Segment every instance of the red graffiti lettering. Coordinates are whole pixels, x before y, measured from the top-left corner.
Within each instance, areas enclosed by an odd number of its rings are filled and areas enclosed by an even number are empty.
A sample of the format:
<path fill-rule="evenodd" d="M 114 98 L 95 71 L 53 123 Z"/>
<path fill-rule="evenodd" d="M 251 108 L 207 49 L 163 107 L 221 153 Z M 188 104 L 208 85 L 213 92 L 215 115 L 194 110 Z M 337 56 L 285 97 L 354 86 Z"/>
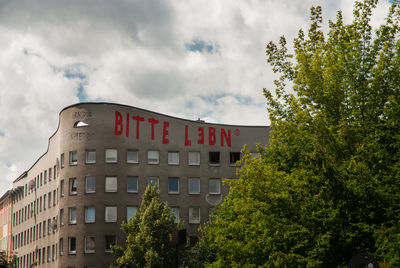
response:
<path fill-rule="evenodd" d="M 185 125 L 185 146 L 191 146 L 191 140 L 188 139 L 188 125 Z"/>
<path fill-rule="evenodd" d="M 216 137 L 215 133 L 216 131 L 214 127 L 209 127 L 208 131 L 209 133 L 209 145 L 211 146 L 215 145 L 216 141 Z"/>
<path fill-rule="evenodd" d="M 228 133 L 226 133 L 225 129 L 221 129 L 221 147 L 225 146 L 224 145 L 224 138 L 228 147 L 231 147 L 231 130 L 228 130 Z"/>
<path fill-rule="evenodd" d="M 136 120 L 136 139 L 139 139 L 139 127 L 141 120 L 142 122 L 144 121 L 144 117 L 136 116 L 132 116 L 132 118 L 135 122 Z"/>
<path fill-rule="evenodd" d="M 151 122 L 151 139 L 154 140 L 154 125 L 159 123 L 159 121 L 153 118 L 149 118 L 148 121 L 150 124 Z"/>
<path fill-rule="evenodd" d="M 115 135 L 121 135 L 123 131 L 122 115 L 117 110 L 115 113 Z"/>
<path fill-rule="evenodd" d="M 165 121 L 163 123 L 163 134 L 162 143 L 165 144 L 169 144 L 169 139 L 167 138 L 168 132 L 169 122 Z"/>

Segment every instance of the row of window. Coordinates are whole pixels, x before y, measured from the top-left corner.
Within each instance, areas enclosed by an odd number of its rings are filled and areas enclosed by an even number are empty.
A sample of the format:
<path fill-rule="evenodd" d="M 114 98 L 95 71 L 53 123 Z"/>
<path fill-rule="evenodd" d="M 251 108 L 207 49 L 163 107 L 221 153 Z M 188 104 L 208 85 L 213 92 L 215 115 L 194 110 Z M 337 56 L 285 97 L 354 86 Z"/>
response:
<path fill-rule="evenodd" d="M 105 149 L 105 163 L 118 163 L 118 153 L 117 149 Z M 126 157 L 126 163 L 136 164 L 139 163 L 139 150 L 127 150 Z M 147 153 L 147 164 L 160 164 L 160 158 L 159 151 L 153 150 L 149 150 Z M 169 151 L 167 157 L 167 163 L 170 165 L 180 165 L 180 153 L 177 151 Z M 200 152 L 196 151 L 189 151 L 188 154 L 188 165 L 200 165 Z M 95 164 L 97 160 L 96 154 L 96 150 L 85 150 L 85 164 Z M 220 152 L 209 152 L 209 165 L 220 165 Z M 77 151 L 70 151 L 69 154 L 69 165 L 73 166 L 78 164 L 78 156 Z M 235 165 L 240 159 L 240 152 L 230 152 L 230 164 Z M 63 153 L 61 156 L 61 167 L 63 168 L 65 165 L 65 158 Z"/>
<path fill-rule="evenodd" d="M 17 260 L 17 267 L 22 268 L 27 268 L 35 266 L 46 263 L 46 255 L 47 257 L 47 263 L 54 262 L 57 258 L 57 244 L 54 244 L 50 246 L 47 246 L 47 255 L 46 252 L 46 247 L 36 249 L 36 250 L 30 253 L 23 256 L 18 257 Z M 60 245 L 60 251 L 61 249 L 61 243 Z M 61 251 L 60 254 L 61 256 Z"/>
<path fill-rule="evenodd" d="M 118 181 L 117 177 L 113 176 L 107 176 L 104 180 L 104 192 L 117 192 L 118 185 Z M 167 192 L 170 194 L 178 194 L 181 192 L 180 185 L 180 177 L 168 177 L 168 187 Z M 126 191 L 129 193 L 138 193 L 139 184 L 138 181 L 139 180 L 137 176 L 129 176 L 126 180 Z M 200 194 L 200 185 L 201 181 L 200 178 L 188 178 L 188 194 Z M 96 177 L 92 176 L 86 176 L 85 179 L 85 186 L 84 192 L 88 194 L 96 193 Z M 221 194 L 221 180 L 218 178 L 211 178 L 208 180 L 209 186 L 209 194 Z M 77 195 L 78 191 L 77 178 L 69 178 L 69 195 Z M 147 183 L 153 183 L 159 185 L 159 177 L 147 177 Z M 65 196 L 65 186 L 64 180 L 60 180 L 60 186 L 61 196 Z"/>
<path fill-rule="evenodd" d="M 24 246 L 28 245 L 33 242 L 42 238 L 42 237 L 46 237 L 46 234 L 49 235 L 56 232 L 57 231 L 58 217 L 59 216 L 56 216 L 51 219 L 45 220 L 17 234 L 12 237 L 12 246 L 13 250 L 17 249 Z M 46 229 L 47 227 L 47 231 L 46 233 Z"/>
<path fill-rule="evenodd" d="M 117 223 L 117 206 L 104 206 L 104 223 Z M 96 206 L 85 206 L 84 209 L 84 223 L 96 223 Z M 189 223 L 194 224 L 200 224 L 200 207 L 190 207 L 188 212 L 189 214 Z M 70 225 L 77 224 L 77 207 L 69 207 L 68 210 L 68 222 Z M 134 216 L 138 209 L 138 206 L 126 206 L 126 221 L 128 221 Z M 171 207 L 171 217 L 173 216 L 175 220 L 175 223 L 178 223 L 180 216 L 180 207 Z M 64 226 L 64 209 L 60 209 L 60 226 Z"/>
<path fill-rule="evenodd" d="M 50 208 L 58 203 L 58 189 L 48 192 L 48 194 L 44 194 L 44 195 L 39 197 L 29 204 L 17 211 L 13 213 L 13 226 L 19 225 L 20 224 L 27 220 L 28 220 L 44 210 L 46 210 L 47 207 Z"/>
<path fill-rule="evenodd" d="M 13 196 L 13 200 L 14 204 L 15 202 L 20 200 L 24 197 L 31 194 L 33 192 L 38 188 L 39 188 L 43 185 L 47 184 L 47 181 L 51 182 L 52 180 L 57 178 L 57 172 L 56 165 L 54 165 L 54 167 L 45 170 L 33 178 L 29 183 L 25 184 L 22 191 L 20 192 L 15 192 L 17 193 Z"/>

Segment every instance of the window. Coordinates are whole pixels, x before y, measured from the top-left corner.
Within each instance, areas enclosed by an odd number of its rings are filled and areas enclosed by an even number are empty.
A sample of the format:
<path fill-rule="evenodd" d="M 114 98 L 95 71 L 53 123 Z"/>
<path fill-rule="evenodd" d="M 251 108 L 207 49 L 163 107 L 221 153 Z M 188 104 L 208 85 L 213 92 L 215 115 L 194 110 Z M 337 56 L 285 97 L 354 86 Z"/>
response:
<path fill-rule="evenodd" d="M 179 165 L 179 152 L 168 152 L 168 164 L 171 165 Z"/>
<path fill-rule="evenodd" d="M 200 194 L 200 179 L 198 178 L 189 178 L 189 194 Z"/>
<path fill-rule="evenodd" d="M 56 260 L 55 259 L 55 246 L 53 243 L 52 248 L 52 261 Z"/>
<path fill-rule="evenodd" d="M 241 153 L 239 152 L 230 152 L 230 164 L 233 165 L 237 165 L 237 162 L 240 161 L 241 155 Z"/>
<path fill-rule="evenodd" d="M 60 159 L 61 157 L 61 162 L 60 160 L 61 164 L 61 168 L 64 168 L 65 164 L 65 158 L 64 153 L 62 153 Z"/>
<path fill-rule="evenodd" d="M 45 170 L 44 173 L 44 184 L 48 183 L 47 182 L 47 170 Z"/>
<path fill-rule="evenodd" d="M 75 178 L 71 178 L 70 177 L 69 182 L 70 195 L 76 195 L 77 193 L 77 179 Z"/>
<path fill-rule="evenodd" d="M 51 219 L 48 219 L 48 226 L 47 224 L 48 235 L 52 234 L 51 233 Z"/>
<path fill-rule="evenodd" d="M 179 178 L 174 177 L 170 177 L 169 179 L 168 177 L 168 193 L 171 194 L 178 194 L 179 192 Z"/>
<path fill-rule="evenodd" d="M 157 189 L 159 189 L 159 178 L 157 177 L 148 177 L 148 184 L 153 183 L 151 184 L 155 184 L 157 185 Z"/>
<path fill-rule="evenodd" d="M 77 165 L 78 160 L 77 157 L 77 151 L 71 151 L 69 154 L 69 164 L 72 165 Z"/>
<path fill-rule="evenodd" d="M 63 226 L 64 224 L 64 209 L 60 209 L 60 226 Z"/>
<path fill-rule="evenodd" d="M 53 190 L 53 206 L 57 205 L 56 204 L 56 199 L 57 197 L 56 190 Z"/>
<path fill-rule="evenodd" d="M 47 198 L 46 194 L 44 194 L 43 199 L 43 209 L 46 210 L 46 205 L 47 201 L 46 196 Z"/>
<path fill-rule="evenodd" d="M 69 224 L 76 224 L 76 207 L 72 207 L 70 208 L 69 209 Z"/>
<path fill-rule="evenodd" d="M 94 150 L 87 150 L 86 152 L 85 163 L 88 164 L 92 164 L 96 163 L 96 151 Z"/>
<path fill-rule="evenodd" d="M 45 247 L 43 247 L 42 250 L 42 264 L 46 263 L 45 262 L 45 254 L 46 256 L 45 251 Z"/>
<path fill-rule="evenodd" d="M 85 237 L 85 253 L 95 253 L 95 237 L 91 236 L 87 236 L 89 237 Z"/>
<path fill-rule="evenodd" d="M 188 152 L 188 164 L 191 165 L 200 165 L 200 152 Z"/>
<path fill-rule="evenodd" d="M 137 211 L 137 207 L 135 206 L 128 206 L 127 209 L 127 221 L 128 221 L 135 215 Z"/>
<path fill-rule="evenodd" d="M 95 193 L 96 191 L 96 178 L 92 176 L 89 176 L 85 178 L 85 192 L 88 193 Z"/>
<path fill-rule="evenodd" d="M 171 216 L 174 217 L 174 223 L 178 223 L 179 221 L 179 207 L 172 207 L 171 210 Z"/>
<path fill-rule="evenodd" d="M 148 164 L 159 164 L 159 151 L 148 151 Z"/>
<path fill-rule="evenodd" d="M 137 150 L 128 150 L 127 153 L 127 163 L 139 163 L 138 152 Z"/>
<path fill-rule="evenodd" d="M 48 208 L 51 208 L 52 202 L 51 204 L 52 200 L 51 198 L 52 196 L 51 197 L 52 193 L 50 191 L 48 194 Z"/>
<path fill-rule="evenodd" d="M 52 179 L 52 168 L 49 168 L 49 181 L 53 180 Z"/>
<path fill-rule="evenodd" d="M 50 246 L 47 246 L 47 262 L 50 262 Z"/>
<path fill-rule="evenodd" d="M 127 180 L 127 192 L 130 193 L 137 193 L 138 191 L 138 178 L 136 177 L 128 177 Z"/>
<path fill-rule="evenodd" d="M 105 192 L 117 192 L 117 177 L 106 177 L 105 180 Z"/>
<path fill-rule="evenodd" d="M 62 180 L 61 179 L 60 184 L 61 197 L 63 197 L 65 193 L 64 186 L 64 180 Z"/>
<path fill-rule="evenodd" d="M 200 223 L 200 208 L 198 207 L 190 207 L 189 210 L 189 223 L 197 224 Z"/>
<path fill-rule="evenodd" d="M 209 164 L 212 165 L 219 165 L 220 163 L 220 153 L 218 152 L 209 152 Z"/>
<path fill-rule="evenodd" d="M 105 252 L 111 252 L 111 246 L 116 244 L 116 236 L 114 235 L 106 235 L 105 238 Z"/>
<path fill-rule="evenodd" d="M 117 222 L 117 207 L 115 206 L 106 206 L 105 209 L 105 222 Z"/>
<path fill-rule="evenodd" d="M 85 223 L 94 223 L 95 221 L 95 207 L 85 207 Z"/>
<path fill-rule="evenodd" d="M 76 238 L 74 237 L 69 237 L 68 240 L 69 247 L 68 249 L 68 253 L 71 254 L 76 254 Z"/>
<path fill-rule="evenodd" d="M 105 152 L 105 162 L 108 163 L 117 163 L 117 150 L 115 149 L 106 149 Z"/>
<path fill-rule="evenodd" d="M 209 193 L 212 194 L 220 194 L 221 192 L 221 180 L 219 179 L 210 179 L 209 182 Z"/>
<path fill-rule="evenodd" d="M 56 178 L 56 174 L 57 176 L 56 169 L 56 165 L 54 165 L 53 168 L 54 175 L 53 173 L 54 177 L 55 180 Z"/>
<path fill-rule="evenodd" d="M 59 241 L 59 253 L 61 257 L 63 254 L 63 238 L 60 238 Z"/>

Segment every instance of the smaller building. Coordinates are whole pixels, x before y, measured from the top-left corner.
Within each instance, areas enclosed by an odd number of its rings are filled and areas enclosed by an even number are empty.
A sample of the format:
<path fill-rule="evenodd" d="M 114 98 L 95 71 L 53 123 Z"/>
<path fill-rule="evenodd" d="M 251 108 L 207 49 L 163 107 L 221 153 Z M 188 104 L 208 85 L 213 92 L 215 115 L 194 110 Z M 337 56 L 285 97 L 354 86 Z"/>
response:
<path fill-rule="evenodd" d="M 0 199 L 0 251 L 5 252 L 10 260 L 11 258 L 11 252 L 12 226 L 11 222 L 12 218 L 12 193 L 11 191 L 7 191 Z"/>

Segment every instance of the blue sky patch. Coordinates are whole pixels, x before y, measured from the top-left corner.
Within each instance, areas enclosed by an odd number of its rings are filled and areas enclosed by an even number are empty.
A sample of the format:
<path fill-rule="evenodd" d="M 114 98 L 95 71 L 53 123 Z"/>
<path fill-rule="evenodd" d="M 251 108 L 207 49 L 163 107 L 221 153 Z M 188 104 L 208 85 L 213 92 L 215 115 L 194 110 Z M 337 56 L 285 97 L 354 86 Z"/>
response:
<path fill-rule="evenodd" d="M 206 52 L 210 53 L 218 51 L 217 50 L 213 45 L 202 40 L 193 40 L 192 43 L 188 44 L 185 45 L 187 50 L 193 51 L 194 52 L 198 51 L 199 52 Z"/>

